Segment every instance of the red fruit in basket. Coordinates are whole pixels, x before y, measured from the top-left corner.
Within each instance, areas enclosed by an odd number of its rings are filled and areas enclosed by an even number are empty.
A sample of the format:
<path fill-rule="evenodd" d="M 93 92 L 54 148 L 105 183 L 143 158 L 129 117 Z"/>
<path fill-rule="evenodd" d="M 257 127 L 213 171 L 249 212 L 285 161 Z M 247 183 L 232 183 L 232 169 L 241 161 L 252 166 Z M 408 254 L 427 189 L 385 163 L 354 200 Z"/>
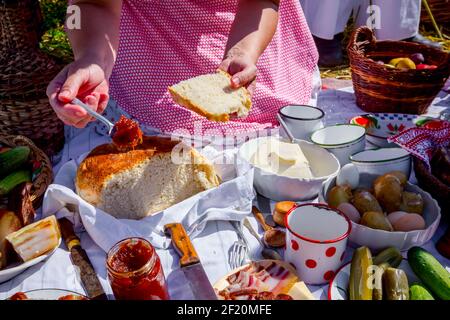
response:
<path fill-rule="evenodd" d="M 423 64 L 425 60 L 424 56 L 422 56 L 424 55 L 420 53 L 416 53 L 412 55 L 411 55 L 410 59 L 417 65 L 418 64 Z"/>
<path fill-rule="evenodd" d="M 6 147 L 0 147 L 0 153 L 6 152 L 7 151 L 11 149 L 12 148 Z"/>
<path fill-rule="evenodd" d="M 417 71 L 418 70 L 432 70 L 437 69 L 437 66 L 435 65 L 419 64 L 416 66 Z"/>

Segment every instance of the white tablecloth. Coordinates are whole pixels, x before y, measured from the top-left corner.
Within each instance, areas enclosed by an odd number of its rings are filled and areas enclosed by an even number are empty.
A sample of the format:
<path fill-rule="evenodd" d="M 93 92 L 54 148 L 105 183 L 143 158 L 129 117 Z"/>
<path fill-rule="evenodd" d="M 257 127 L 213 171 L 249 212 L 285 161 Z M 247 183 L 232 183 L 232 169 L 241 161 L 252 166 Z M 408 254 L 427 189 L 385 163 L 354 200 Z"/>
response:
<path fill-rule="evenodd" d="M 37 264 L 11 280 L 0 285 L 0 299 L 4 299 L 19 291 L 25 291 L 44 288 L 55 288 L 71 290 L 82 293 L 84 292 L 64 244 L 63 243 L 47 261 Z M 230 222 L 210 222 L 202 233 L 192 241 L 199 255 L 211 283 L 213 283 L 230 271 L 227 260 L 230 247 L 237 240 L 237 236 Z M 320 93 L 318 105 L 325 111 L 327 124 L 342 123 L 346 122 L 352 117 L 362 113 L 355 104 L 351 89 L 336 91 L 331 89 Z M 71 139 L 67 141 L 59 162 L 55 168 L 56 172 L 62 164 L 90 150 L 99 144 L 104 143 L 108 139 L 97 134 L 92 123 L 88 128 L 81 130 L 70 128 L 68 132 Z M 158 251 L 168 283 L 170 295 L 174 299 L 193 299 L 192 295 L 182 273 L 178 267 L 178 259 L 173 249 Z M 106 277 L 105 259 L 106 253 L 95 244 L 86 232 L 84 233 L 79 234 L 83 248 L 87 251 L 105 290 L 112 298 L 112 293 Z M 444 231 L 447 224 L 445 217 L 441 226 L 432 241 L 423 246 L 437 257 L 446 268 L 450 270 L 450 260 L 444 258 L 436 252 L 434 244 Z M 442 92 L 433 104 L 430 113 L 435 114 L 444 109 L 450 107 L 450 95 Z M 244 227 L 245 235 L 250 244 L 252 258 L 257 258 L 260 251 L 258 243 Z M 309 286 L 316 299 L 327 299 L 327 286 Z M 265 214 L 272 211 L 274 203 L 259 196 L 256 203 Z M 261 232 L 254 218 L 249 217 L 255 229 Z"/>

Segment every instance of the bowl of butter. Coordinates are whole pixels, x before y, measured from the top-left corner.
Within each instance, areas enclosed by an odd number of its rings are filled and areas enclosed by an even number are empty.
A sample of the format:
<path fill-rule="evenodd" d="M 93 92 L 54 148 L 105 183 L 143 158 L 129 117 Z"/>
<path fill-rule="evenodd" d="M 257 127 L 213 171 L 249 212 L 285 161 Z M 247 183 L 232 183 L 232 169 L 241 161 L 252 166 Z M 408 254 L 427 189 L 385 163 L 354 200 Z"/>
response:
<path fill-rule="evenodd" d="M 336 157 L 323 148 L 307 141 L 299 140 L 292 142 L 276 137 L 263 137 L 255 139 L 249 140 L 241 146 L 238 152 L 237 161 L 254 168 L 254 187 L 258 193 L 267 198 L 276 201 L 303 201 L 312 199 L 317 197 L 323 182 L 330 178 L 336 176 L 340 169 L 340 164 Z"/>

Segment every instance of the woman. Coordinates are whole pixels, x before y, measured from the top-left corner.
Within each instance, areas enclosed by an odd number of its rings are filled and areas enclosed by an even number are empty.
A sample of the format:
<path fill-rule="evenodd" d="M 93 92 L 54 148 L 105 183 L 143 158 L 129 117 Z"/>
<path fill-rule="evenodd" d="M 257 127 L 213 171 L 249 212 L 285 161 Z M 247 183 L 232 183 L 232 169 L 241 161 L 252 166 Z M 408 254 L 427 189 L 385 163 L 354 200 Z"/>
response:
<path fill-rule="evenodd" d="M 282 105 L 307 103 L 311 95 L 313 73 L 317 63 L 317 52 L 299 4 L 299 0 L 166 0 L 162 1 L 150 0 L 75 0 L 71 2 L 81 8 L 81 29 L 67 30 L 74 52 L 75 61 L 64 68 L 48 87 L 47 93 L 51 104 L 57 114 L 66 124 L 81 128 L 87 125 L 92 119 L 83 109 L 69 102 L 77 96 L 99 113 L 106 108 L 110 93 L 121 108 L 144 125 L 168 134 L 181 131 L 190 134 L 203 135 L 206 131 L 224 135 L 235 134 L 272 127 L 277 124 L 276 113 Z M 197 75 L 214 72 L 218 67 L 233 75 L 231 82 L 232 87 L 249 86 L 252 93 L 253 107 L 248 117 L 225 123 L 212 122 L 174 103 L 167 91 L 168 86 Z M 257 79 L 257 86 L 250 85 Z"/>

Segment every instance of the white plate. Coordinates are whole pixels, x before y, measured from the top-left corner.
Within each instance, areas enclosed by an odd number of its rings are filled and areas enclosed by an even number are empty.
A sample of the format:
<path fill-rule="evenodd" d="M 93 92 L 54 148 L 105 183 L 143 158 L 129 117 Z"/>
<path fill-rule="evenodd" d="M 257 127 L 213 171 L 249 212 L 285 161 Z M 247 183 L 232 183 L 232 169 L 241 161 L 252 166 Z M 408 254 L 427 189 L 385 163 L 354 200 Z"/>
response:
<path fill-rule="evenodd" d="M 397 146 L 396 144 L 387 142 L 387 138 L 411 127 L 415 127 L 414 121 L 417 119 L 418 115 L 388 113 L 375 113 L 371 114 L 365 114 L 355 117 L 350 120 L 350 124 L 355 124 L 364 127 L 366 130 L 367 141 L 376 146 L 381 147 L 393 147 Z"/>
<path fill-rule="evenodd" d="M 408 182 L 405 188 L 406 191 L 417 193 L 421 195 L 424 201 L 424 210 L 423 214 L 426 224 L 426 229 L 407 232 L 401 232 L 397 231 L 391 232 L 383 230 L 374 229 L 352 222 L 352 230 L 349 238 L 350 244 L 356 247 L 366 246 L 373 250 L 379 250 L 393 246 L 397 248 L 401 251 L 405 251 L 414 246 L 421 246 L 432 238 L 438 228 L 441 217 L 441 210 L 439 206 L 429 193 L 414 185 Z M 319 197 L 319 202 L 326 203 L 328 193 L 336 184 L 336 177 L 325 182 L 322 187 Z M 360 187 L 371 189 L 372 183 L 378 175 L 360 174 Z"/>
<path fill-rule="evenodd" d="M 43 255 L 40 256 L 26 262 L 20 264 L 16 264 L 8 267 L 4 269 L 0 270 L 0 283 L 2 283 L 11 279 L 23 272 L 28 268 L 41 262 L 45 260 L 54 253 L 55 250 L 59 247 L 61 243 L 61 239 L 60 239 L 57 246 L 52 250 Z"/>
<path fill-rule="evenodd" d="M 350 262 L 341 267 L 341 268 L 336 274 L 334 278 L 330 282 L 328 289 L 328 300 L 348 300 L 348 288 L 350 273 L 351 264 Z M 410 267 L 406 259 L 404 259 L 399 266 L 398 269 L 402 269 L 406 273 L 408 280 L 409 285 L 415 282 L 421 283 L 420 281 L 414 273 Z"/>
<path fill-rule="evenodd" d="M 26 296 L 31 300 L 57 300 L 61 297 L 69 295 L 76 295 L 80 296 L 85 297 L 85 295 L 72 291 L 68 290 L 58 289 L 35 289 L 37 290 L 32 290 L 25 292 Z"/>

